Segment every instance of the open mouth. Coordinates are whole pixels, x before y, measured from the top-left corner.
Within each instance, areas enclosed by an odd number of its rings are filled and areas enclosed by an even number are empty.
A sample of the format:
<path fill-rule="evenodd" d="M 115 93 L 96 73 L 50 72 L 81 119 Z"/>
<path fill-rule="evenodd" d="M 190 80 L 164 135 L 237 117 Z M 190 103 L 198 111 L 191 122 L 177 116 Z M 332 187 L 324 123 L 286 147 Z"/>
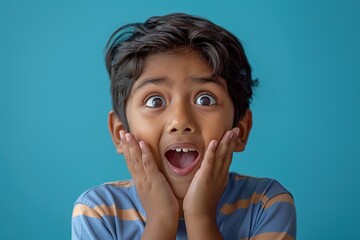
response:
<path fill-rule="evenodd" d="M 171 165 L 172 167 L 184 173 L 185 175 L 185 172 L 190 172 L 192 168 L 193 164 L 197 159 L 199 155 L 198 151 L 192 148 L 175 148 L 168 150 L 165 154 L 165 155 L 168 161 Z M 185 170 L 183 171 L 180 170 Z"/>

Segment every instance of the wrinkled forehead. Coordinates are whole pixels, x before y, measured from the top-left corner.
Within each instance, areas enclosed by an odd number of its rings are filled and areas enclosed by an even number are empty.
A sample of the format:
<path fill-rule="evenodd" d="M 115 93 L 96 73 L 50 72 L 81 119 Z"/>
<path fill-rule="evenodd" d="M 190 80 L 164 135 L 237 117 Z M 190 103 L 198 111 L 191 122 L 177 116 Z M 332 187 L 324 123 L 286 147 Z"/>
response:
<path fill-rule="evenodd" d="M 214 70 L 209 62 L 198 52 L 190 48 L 182 47 L 159 53 L 154 53 L 147 56 L 143 61 L 141 72 L 139 76 L 135 81 L 139 80 L 143 81 L 145 77 L 149 82 L 158 82 L 164 80 L 180 69 L 180 71 L 186 72 L 186 76 L 191 80 L 197 83 L 207 83 L 211 82 L 216 83 L 227 89 L 227 81 L 218 74 L 214 74 Z M 137 83 L 136 85 L 140 84 L 144 83 Z M 168 81 L 169 83 L 172 81 Z"/>
<path fill-rule="evenodd" d="M 220 76 L 221 70 L 221 69 L 215 67 L 215 61 L 219 61 L 219 59 L 214 59 L 216 58 L 220 58 L 219 56 L 215 57 L 214 56 L 210 57 L 209 54 L 193 47 L 185 45 L 174 45 L 172 48 L 168 49 L 163 49 L 152 52 L 148 54 L 144 57 L 143 61 L 145 61 L 149 58 L 151 58 L 154 56 L 191 56 L 196 58 L 200 61 L 204 63 L 211 69 L 212 75 L 214 77 Z"/>

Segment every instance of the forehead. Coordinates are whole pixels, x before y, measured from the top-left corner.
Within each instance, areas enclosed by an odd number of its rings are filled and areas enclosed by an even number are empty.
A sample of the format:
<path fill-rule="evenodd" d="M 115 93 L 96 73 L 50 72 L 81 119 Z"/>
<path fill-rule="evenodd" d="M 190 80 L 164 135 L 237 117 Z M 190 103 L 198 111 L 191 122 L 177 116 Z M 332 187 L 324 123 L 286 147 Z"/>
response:
<path fill-rule="evenodd" d="M 204 83 L 213 82 L 218 84 L 227 89 L 226 82 L 223 78 L 219 77 L 213 75 L 213 70 L 205 59 L 198 53 L 190 49 L 171 51 L 163 53 L 152 54 L 145 58 L 142 72 L 134 85 L 135 89 L 138 85 L 142 85 L 146 82 L 159 82 L 169 84 L 174 84 L 180 81 L 186 82 L 192 80 L 196 83 Z"/>
<path fill-rule="evenodd" d="M 143 72 L 141 73 L 162 72 L 167 72 L 176 68 L 186 68 L 187 72 L 191 73 L 195 73 L 212 74 L 213 71 L 211 67 L 210 67 L 205 59 L 201 57 L 201 55 L 196 52 L 192 50 L 186 49 L 176 50 L 170 51 L 163 53 L 152 54 L 145 58 Z"/>

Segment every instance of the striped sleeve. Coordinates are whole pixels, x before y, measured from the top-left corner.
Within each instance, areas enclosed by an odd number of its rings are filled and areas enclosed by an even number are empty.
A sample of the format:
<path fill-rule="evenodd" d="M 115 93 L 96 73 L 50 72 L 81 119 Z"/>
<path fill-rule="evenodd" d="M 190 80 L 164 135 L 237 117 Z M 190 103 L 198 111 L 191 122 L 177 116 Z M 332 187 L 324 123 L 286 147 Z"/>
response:
<path fill-rule="evenodd" d="M 72 216 L 72 240 L 103 239 L 140 239 L 140 237 L 144 227 L 145 219 L 142 209 L 139 208 L 139 204 L 135 195 L 136 194 L 131 181 L 125 181 L 121 182 L 109 183 L 91 189 L 80 196 L 74 206 Z"/>
<path fill-rule="evenodd" d="M 275 180 L 271 180 L 270 182 L 261 195 L 261 202 L 254 227 L 252 229 L 250 240 L 294 240 L 296 237 L 296 216 L 295 207 L 292 195 L 286 190 Z"/>
<path fill-rule="evenodd" d="M 230 179 L 230 184 L 227 195 L 219 210 L 219 223 L 223 230 L 223 234 L 224 238 L 231 237 L 228 233 L 235 234 L 242 240 L 292 240 L 296 239 L 296 216 L 295 207 L 292 195 L 279 183 L 276 180 L 246 177 L 231 174 Z"/>
<path fill-rule="evenodd" d="M 84 204 L 77 203 L 74 207 L 72 219 L 72 240 L 100 239 L 114 239 L 111 233 L 106 226 L 105 222 L 102 221 L 101 214 L 94 209 Z"/>
<path fill-rule="evenodd" d="M 293 199 L 291 195 L 287 193 L 282 193 L 267 199 L 266 194 L 264 197 L 261 210 L 259 211 L 259 215 L 256 226 L 253 229 L 252 235 L 249 240 L 294 240 L 296 235 L 296 216 L 294 204 Z"/>

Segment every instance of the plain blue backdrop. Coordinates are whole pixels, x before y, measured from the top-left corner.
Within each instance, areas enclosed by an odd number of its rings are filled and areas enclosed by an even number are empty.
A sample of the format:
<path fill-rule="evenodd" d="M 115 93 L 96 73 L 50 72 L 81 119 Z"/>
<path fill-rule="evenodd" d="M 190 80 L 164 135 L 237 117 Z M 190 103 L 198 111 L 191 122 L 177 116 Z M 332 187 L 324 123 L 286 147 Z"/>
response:
<path fill-rule="evenodd" d="M 103 62 L 104 46 L 110 34 L 122 24 L 147 20 L 150 16 L 178 12 L 185 12 L 206 17 L 236 34 L 242 41 L 254 71 L 254 76 L 261 81 L 253 102 L 254 125 L 246 152 L 234 155 L 232 170 L 248 175 L 276 178 L 292 192 L 296 201 L 298 224 L 298 239 L 360 239 L 360 188 L 358 183 L 360 174 L 360 63 L 360 3 L 354 0 L 320 1 L 305 0 L 299 1 L 234 1 L 122 1 L 118 0 L 96 1 L 1 0 L 0 15 L 0 129 L 0 164 L 1 208 L 0 239 L 70 239 L 72 204 L 82 192 L 91 187 L 106 182 L 129 177 L 122 157 L 116 154 L 107 129 L 107 114 L 111 107 L 108 79 Z"/>

